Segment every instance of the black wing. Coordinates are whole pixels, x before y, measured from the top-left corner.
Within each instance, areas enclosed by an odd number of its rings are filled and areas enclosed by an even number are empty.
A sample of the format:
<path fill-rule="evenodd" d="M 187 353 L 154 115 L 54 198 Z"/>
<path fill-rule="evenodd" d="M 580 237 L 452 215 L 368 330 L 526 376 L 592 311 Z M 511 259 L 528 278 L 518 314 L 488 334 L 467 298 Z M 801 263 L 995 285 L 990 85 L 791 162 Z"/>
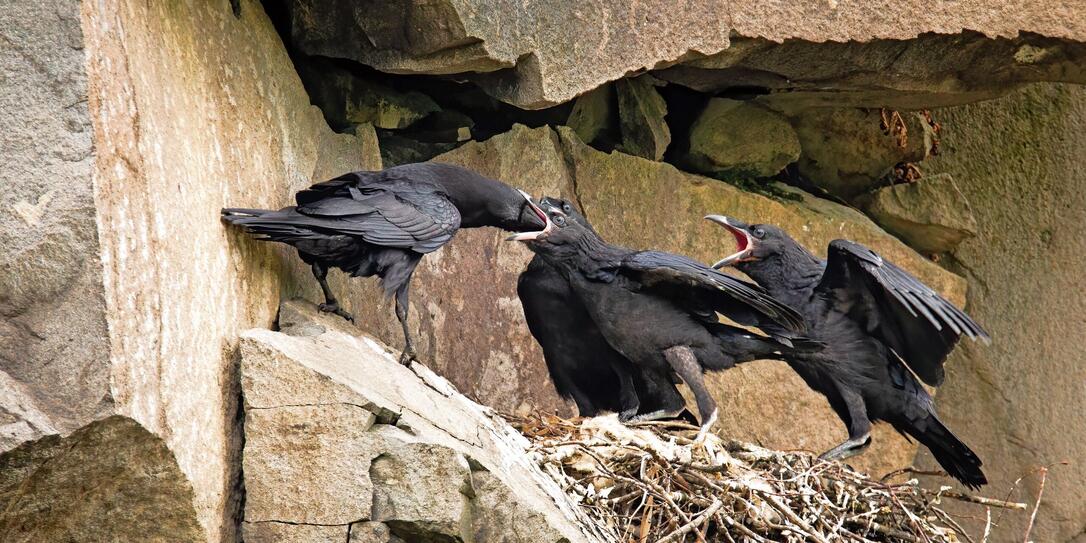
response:
<path fill-rule="evenodd" d="M 643 288 L 654 290 L 671 299 L 682 301 L 692 313 L 716 318 L 711 315 L 705 315 L 706 311 L 717 311 L 742 324 L 763 327 L 774 323 L 799 334 L 807 332 L 803 318 L 793 309 L 769 296 L 761 287 L 720 272 L 691 259 L 673 254 L 654 251 L 643 251 L 630 254 L 622 259 L 617 271 L 637 281 Z"/>
<path fill-rule="evenodd" d="M 421 253 L 431 252 L 441 247 L 450 240 L 459 228 L 460 218 L 459 212 L 443 194 L 435 192 L 394 193 L 388 190 L 378 190 L 365 194 L 352 187 L 349 192 L 352 197 L 335 197 L 319 199 L 296 207 L 296 211 L 301 217 L 294 220 L 296 224 L 332 233 L 357 236 L 372 244 L 388 247 L 406 248 Z"/>
<path fill-rule="evenodd" d="M 845 240 L 835 240 L 829 244 L 827 267 L 815 292 L 832 297 L 850 317 L 896 352 L 924 382 L 934 386 L 940 385 L 944 378 L 943 363 L 961 336 L 990 341 L 988 334 L 966 314 L 916 278 L 864 246 Z"/>
<path fill-rule="evenodd" d="M 441 181 L 465 177 L 479 177 L 474 172 L 455 165 L 427 162 L 404 164 L 377 171 L 362 171 L 350 172 L 329 180 L 315 184 L 295 194 L 296 203 L 300 206 L 331 197 L 351 197 L 351 189 L 359 190 L 362 194 L 370 194 L 381 191 L 391 191 L 398 194 L 441 192 L 445 190 Z"/>

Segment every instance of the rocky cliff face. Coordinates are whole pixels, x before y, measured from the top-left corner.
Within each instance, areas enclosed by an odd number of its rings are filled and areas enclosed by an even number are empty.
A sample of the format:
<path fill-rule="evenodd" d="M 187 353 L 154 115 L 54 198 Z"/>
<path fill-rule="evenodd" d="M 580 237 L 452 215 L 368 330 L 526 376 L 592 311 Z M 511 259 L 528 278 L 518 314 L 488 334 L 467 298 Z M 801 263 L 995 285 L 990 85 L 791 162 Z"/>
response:
<path fill-rule="evenodd" d="M 392 2 L 370 10 L 350 2 L 240 1 L 236 15 L 227 3 L 16 1 L 0 13 L 0 179 L 9 196 L 0 219 L 0 447 L 0 530 L 26 541 L 147 537 L 181 541 L 444 540 L 582 540 L 575 516 L 522 466 L 505 461 L 492 417 L 457 396 L 454 408 L 472 412 L 452 429 L 439 419 L 452 393 L 387 396 L 350 367 L 319 367 L 322 349 L 354 349 L 377 365 L 378 350 L 295 315 L 313 308 L 279 301 L 319 296 L 307 269 L 286 249 L 259 244 L 219 224 L 218 208 L 286 206 L 294 190 L 345 171 L 426 159 L 461 164 L 530 191 L 574 199 L 605 237 L 619 244 L 676 251 L 708 262 L 732 251 L 732 240 L 699 218 L 709 211 L 780 224 L 817 252 L 838 236 L 868 244 L 966 307 L 996 338 L 991 349 L 966 345 L 953 358 L 937 403 L 947 420 L 983 457 L 999 493 L 1023 475 L 1022 499 L 1035 494 L 1034 468 L 1079 456 L 1082 360 L 1070 340 L 1085 314 L 1080 291 L 1083 139 L 1086 13 L 1064 2 L 1039 2 L 1012 8 L 977 2 L 942 6 L 910 1 L 863 8 L 844 3 L 698 4 L 682 10 L 620 2 L 575 3 L 558 10 L 548 2 Z M 462 231 L 451 244 L 424 260 L 415 278 L 411 321 L 425 364 L 473 400 L 501 411 L 573 413 L 551 388 L 538 348 L 524 326 L 514 281 L 530 255 L 492 231 Z M 821 450 L 845 437 L 837 418 L 781 363 L 757 362 L 709 378 L 724 414 L 719 433 L 776 447 Z M 1086 529 L 1081 466 L 1052 470 L 1035 528 L 1036 540 L 1068 541 Z M 401 340 L 391 309 L 372 282 L 336 274 L 330 280 L 366 332 L 396 347 Z M 914 463 L 916 446 L 880 427 L 873 447 L 853 465 L 880 474 Z M 80 479 L 113 481 L 70 506 L 74 520 L 119 508 L 132 512 L 93 532 L 44 505 L 71 498 Z M 433 503 L 405 491 L 421 473 L 434 473 Z M 992 540 L 1020 540 L 1025 517 L 1001 523 Z M 381 376 L 415 388 L 417 377 L 379 365 Z M 291 322 L 310 329 L 292 336 L 265 330 Z M 1069 84 L 1016 87 L 1041 80 Z"/>

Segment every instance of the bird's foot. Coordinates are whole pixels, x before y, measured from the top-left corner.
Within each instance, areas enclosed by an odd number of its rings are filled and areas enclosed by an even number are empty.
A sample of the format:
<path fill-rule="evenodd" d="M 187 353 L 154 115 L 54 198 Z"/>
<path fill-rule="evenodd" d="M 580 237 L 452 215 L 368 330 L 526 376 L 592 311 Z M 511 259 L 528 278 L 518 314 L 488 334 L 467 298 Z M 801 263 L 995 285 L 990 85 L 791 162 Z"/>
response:
<path fill-rule="evenodd" d="M 871 445 L 871 438 L 869 433 L 859 437 L 850 439 L 827 451 L 820 455 L 819 458 L 826 461 L 840 461 L 858 455 Z"/>
<path fill-rule="evenodd" d="M 695 438 L 694 443 L 699 445 L 704 444 L 707 436 L 711 428 L 716 422 L 718 418 L 718 409 L 714 409 L 710 416 L 704 421 L 698 433 Z"/>
<path fill-rule="evenodd" d="M 412 362 L 418 362 L 417 356 L 413 348 L 408 348 L 403 351 L 399 360 L 399 364 L 406 366 L 410 366 Z"/>
<path fill-rule="evenodd" d="M 625 423 L 637 420 L 637 407 L 628 409 L 618 413 L 618 420 L 623 423 Z"/>
<path fill-rule="evenodd" d="M 323 313 L 332 313 L 341 317 L 353 324 L 355 322 L 353 316 L 348 312 L 341 308 L 338 303 L 322 303 L 318 305 L 319 311 Z"/>
<path fill-rule="evenodd" d="M 662 409 L 634 416 L 631 418 L 631 422 L 643 422 L 677 418 L 686 409 L 680 406 L 680 408 L 673 410 Z"/>

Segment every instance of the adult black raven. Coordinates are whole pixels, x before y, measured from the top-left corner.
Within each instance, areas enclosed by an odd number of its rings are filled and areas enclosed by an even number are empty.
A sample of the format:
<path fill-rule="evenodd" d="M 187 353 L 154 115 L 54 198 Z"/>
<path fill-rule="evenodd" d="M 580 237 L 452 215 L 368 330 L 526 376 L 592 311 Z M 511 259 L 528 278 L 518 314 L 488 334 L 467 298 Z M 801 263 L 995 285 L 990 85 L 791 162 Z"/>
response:
<path fill-rule="evenodd" d="M 685 403 L 670 375 L 635 365 L 609 345 L 558 267 L 537 253 L 519 278 L 517 290 L 529 329 L 541 347 L 552 382 L 560 395 L 575 402 L 580 416 L 591 417 L 605 411 L 618 413 L 621 421 L 676 417 L 684 411 Z M 559 208 L 570 219 L 595 232 L 589 222 L 566 200 L 545 197 L 539 200 L 542 209 Z"/>
<path fill-rule="evenodd" d="M 743 325 L 774 326 L 781 341 L 804 330 L 803 320 L 795 311 L 768 296 L 761 288 L 716 271 L 685 257 L 657 251 L 635 251 L 607 244 L 595 232 L 571 220 L 561 209 L 548 208 L 548 225 L 541 231 L 512 235 L 507 240 L 527 242 L 529 247 L 559 270 L 609 345 L 630 361 L 662 377 L 672 370 L 689 386 L 696 399 L 702 424 L 701 438 L 718 416 L 715 402 L 705 387 L 702 374 L 704 370 L 721 370 L 734 366 L 737 362 L 761 358 L 775 358 L 792 349 L 775 339 L 762 336 L 719 322 L 717 312 Z"/>
<path fill-rule="evenodd" d="M 296 205 L 277 210 L 230 208 L 221 210 L 224 220 L 241 227 L 261 240 L 278 241 L 295 247 L 303 261 L 310 265 L 325 297 L 319 310 L 334 313 L 353 322 L 353 317 L 341 308 L 326 281 L 327 269 L 336 267 L 353 276 L 378 276 L 387 295 L 395 294 L 396 314 L 405 335 L 405 346 L 400 360 L 404 365 L 417 358 L 407 323 L 410 278 L 422 256 L 445 245 L 460 228 L 489 226 L 518 231 L 543 228 L 547 218 L 525 193 L 462 167 L 436 163 L 417 163 L 398 166 L 379 171 L 354 172 L 314 185 L 296 194 Z"/>
<path fill-rule="evenodd" d="M 908 273 L 862 245 L 845 240 L 831 241 L 826 262 L 817 258 L 780 229 L 771 225 L 749 225 L 731 218 L 710 215 L 706 218 L 725 227 L 736 238 L 739 250 L 713 266 L 733 265 L 764 287 L 773 297 L 800 310 L 807 321 L 810 337 L 827 345 L 821 352 L 787 355 L 785 359 L 811 388 L 823 394 L 847 427 L 850 438 L 822 455 L 825 459 L 843 459 L 859 453 L 869 445 L 871 421 L 884 421 L 928 447 L 945 471 L 972 489 L 986 483 L 979 457 L 945 427 L 936 415 L 931 398 L 916 377 L 935 387 L 944 382 L 943 362 L 962 335 L 989 342 L 987 333 L 963 312 Z"/>

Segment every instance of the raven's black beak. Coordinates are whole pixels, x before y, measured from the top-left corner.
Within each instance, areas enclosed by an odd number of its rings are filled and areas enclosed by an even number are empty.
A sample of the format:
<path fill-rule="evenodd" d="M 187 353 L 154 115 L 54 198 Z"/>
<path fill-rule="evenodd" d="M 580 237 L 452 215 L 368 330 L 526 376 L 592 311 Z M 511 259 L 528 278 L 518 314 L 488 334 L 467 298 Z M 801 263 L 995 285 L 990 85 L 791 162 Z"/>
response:
<path fill-rule="evenodd" d="M 754 240 L 748 231 L 749 225 L 735 219 L 719 215 L 707 215 L 705 219 L 719 224 L 729 231 L 735 237 L 738 248 L 736 252 L 716 262 L 712 267 L 718 269 L 742 261 L 750 255 L 754 247 Z"/>
<path fill-rule="evenodd" d="M 530 241 L 535 240 L 548 234 L 553 230 L 553 225 L 548 216 L 539 206 L 537 206 L 528 194 L 522 190 L 517 190 L 525 199 L 529 207 L 544 224 L 543 230 L 532 232 L 526 232 L 510 235 L 504 241 Z"/>

